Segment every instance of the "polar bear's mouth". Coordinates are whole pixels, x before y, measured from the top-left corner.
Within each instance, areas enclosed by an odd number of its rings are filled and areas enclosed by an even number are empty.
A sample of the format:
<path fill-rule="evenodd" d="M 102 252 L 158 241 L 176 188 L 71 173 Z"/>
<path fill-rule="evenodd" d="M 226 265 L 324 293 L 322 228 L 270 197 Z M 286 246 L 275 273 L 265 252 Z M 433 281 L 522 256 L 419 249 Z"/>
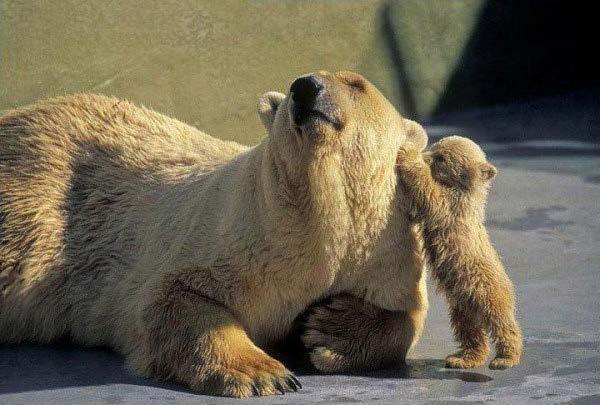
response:
<path fill-rule="evenodd" d="M 341 123 L 337 119 L 323 111 L 315 109 L 308 110 L 304 110 L 294 105 L 292 115 L 293 113 L 293 120 L 295 125 L 301 127 L 314 122 L 323 122 L 327 124 L 333 125 L 338 130 L 342 128 Z"/>

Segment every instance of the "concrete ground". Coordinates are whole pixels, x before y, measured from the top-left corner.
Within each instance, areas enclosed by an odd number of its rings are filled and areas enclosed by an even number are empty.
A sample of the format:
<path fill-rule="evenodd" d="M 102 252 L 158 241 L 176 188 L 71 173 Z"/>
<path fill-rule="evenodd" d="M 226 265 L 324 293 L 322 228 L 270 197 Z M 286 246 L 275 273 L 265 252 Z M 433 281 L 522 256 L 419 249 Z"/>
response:
<path fill-rule="evenodd" d="M 496 109 L 446 117 L 428 129 L 434 135 L 457 129 L 480 132 L 491 161 L 498 166 L 500 173 L 493 186 L 488 211 L 488 226 L 493 240 L 515 285 L 518 298 L 518 315 L 525 335 L 525 350 L 521 366 L 506 371 L 492 371 L 484 367 L 471 370 L 444 369 L 443 358 L 455 349 L 443 299 L 431 285 L 430 294 L 432 304 L 425 332 L 406 368 L 358 375 L 316 375 L 299 367 L 297 374 L 305 387 L 297 393 L 283 396 L 246 400 L 242 403 L 333 403 L 356 402 L 383 403 L 447 403 L 496 401 L 500 403 L 551 403 L 600 404 L 600 146 L 597 142 L 600 111 L 595 102 L 569 110 L 554 108 L 562 99 L 550 102 Z M 122 358 L 110 351 L 62 346 L 47 347 L 27 346 L 12 347 L 0 346 L 0 404 L 54 404 L 77 403 L 115 404 L 190 403 L 239 403 L 233 400 L 197 395 L 181 387 L 157 383 L 133 376 L 124 369 Z M 509 132 L 510 143 L 501 143 Z"/>

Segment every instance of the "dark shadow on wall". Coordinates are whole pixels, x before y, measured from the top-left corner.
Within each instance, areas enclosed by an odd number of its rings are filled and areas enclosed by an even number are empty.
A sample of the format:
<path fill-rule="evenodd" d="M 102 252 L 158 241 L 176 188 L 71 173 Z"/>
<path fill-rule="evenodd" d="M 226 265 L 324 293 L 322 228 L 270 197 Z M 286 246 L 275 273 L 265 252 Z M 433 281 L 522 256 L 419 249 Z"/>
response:
<path fill-rule="evenodd" d="M 392 20 L 391 3 L 387 1 L 383 6 L 379 14 L 381 34 L 393 68 L 395 81 L 398 85 L 399 94 L 405 115 L 409 117 L 416 117 L 417 111 L 414 96 L 411 90 L 410 83 L 406 72 L 402 49 L 396 37 Z"/>
<path fill-rule="evenodd" d="M 534 0 L 490 0 L 484 5 L 478 21 L 459 63 L 435 109 L 433 115 L 453 111 L 563 93 L 583 88 L 600 86 L 600 64 L 596 55 L 598 36 L 597 32 L 598 16 L 594 2 L 570 2 L 562 0 L 547 0 L 542 2 Z"/>

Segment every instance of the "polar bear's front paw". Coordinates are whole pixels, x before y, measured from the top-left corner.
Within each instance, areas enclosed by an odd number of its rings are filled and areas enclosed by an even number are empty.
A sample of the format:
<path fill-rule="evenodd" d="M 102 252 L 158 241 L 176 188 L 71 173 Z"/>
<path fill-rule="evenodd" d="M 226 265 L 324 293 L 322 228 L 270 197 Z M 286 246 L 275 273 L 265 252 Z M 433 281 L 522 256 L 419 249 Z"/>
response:
<path fill-rule="evenodd" d="M 358 298 L 347 295 L 342 295 L 331 298 L 328 302 L 317 305 L 308 314 L 302 339 L 306 348 L 310 350 L 310 359 L 315 368 L 321 371 L 330 373 L 361 369 L 368 369 L 377 368 L 389 363 L 398 355 L 388 348 L 385 342 L 390 340 L 389 331 L 386 333 L 385 317 L 381 309 L 369 304 Z"/>
<path fill-rule="evenodd" d="M 253 396 L 279 395 L 295 391 L 301 388 L 301 384 L 292 373 L 285 368 L 281 363 L 261 352 L 256 352 L 249 354 L 240 354 L 237 359 L 229 364 L 220 364 L 209 367 L 201 367 L 190 383 L 190 387 L 197 391 L 213 395 L 241 398 Z"/>
<path fill-rule="evenodd" d="M 346 371 L 352 369 L 353 362 L 351 358 L 346 355 L 338 353 L 326 347 L 318 346 L 313 349 L 309 355 L 311 362 L 316 369 L 325 373 L 333 373 Z"/>
<path fill-rule="evenodd" d="M 310 350 L 310 360 L 315 368 L 326 373 L 332 373 L 344 371 L 353 368 L 353 352 L 358 342 L 349 318 L 356 318 L 354 298 L 344 296 L 334 298 L 328 303 L 322 304 L 312 309 L 307 318 L 302 339 L 306 348 Z"/>

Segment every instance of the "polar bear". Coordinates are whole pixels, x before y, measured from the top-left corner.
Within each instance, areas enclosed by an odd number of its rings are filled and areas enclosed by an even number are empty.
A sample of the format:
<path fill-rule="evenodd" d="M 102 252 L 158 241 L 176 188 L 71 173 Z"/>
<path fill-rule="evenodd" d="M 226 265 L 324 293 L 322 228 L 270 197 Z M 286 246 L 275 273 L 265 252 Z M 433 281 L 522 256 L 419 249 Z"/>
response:
<path fill-rule="evenodd" d="M 287 334 L 295 317 L 315 301 L 331 296 L 338 310 L 333 316 L 324 309 L 312 317 L 305 337 L 315 367 L 325 371 L 378 367 L 402 360 L 421 332 L 427 308 L 423 250 L 416 230 L 402 210 L 402 196 L 397 193 L 396 152 L 408 137 L 425 138 L 421 126 L 402 117 L 378 90 L 360 75 L 349 72 L 320 72 L 299 77 L 292 84 L 288 95 L 271 92 L 259 98 L 259 114 L 269 133 L 255 148 L 218 140 L 180 122 L 116 98 L 84 94 L 53 99 L 5 113 L 0 119 L 0 342 L 47 342 L 63 337 L 81 345 L 106 345 L 124 355 L 128 367 L 140 375 L 174 381 L 203 393 L 239 397 L 296 391 L 301 383 L 280 363 L 262 350 Z M 357 330 L 337 327 L 341 315 L 356 322 Z"/>

